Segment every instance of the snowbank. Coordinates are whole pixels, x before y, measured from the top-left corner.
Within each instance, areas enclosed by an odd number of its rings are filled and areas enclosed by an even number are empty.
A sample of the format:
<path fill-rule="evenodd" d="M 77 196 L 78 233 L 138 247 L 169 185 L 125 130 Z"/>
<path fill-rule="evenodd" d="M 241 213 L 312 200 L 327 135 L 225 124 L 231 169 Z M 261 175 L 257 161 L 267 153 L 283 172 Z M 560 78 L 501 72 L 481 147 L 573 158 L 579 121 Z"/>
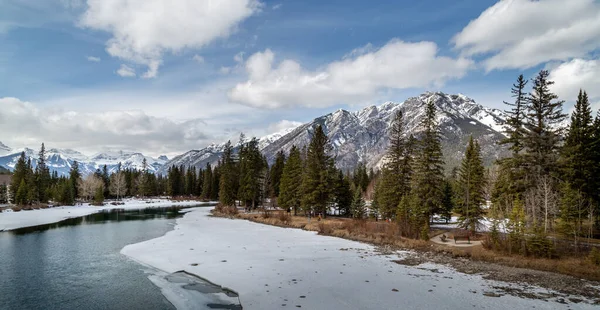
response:
<path fill-rule="evenodd" d="M 389 255 L 379 255 L 373 246 L 338 238 L 319 236 L 314 232 L 263 225 L 247 221 L 209 217 L 209 208 L 195 208 L 177 220 L 176 228 L 162 237 L 127 246 L 120 252 L 139 262 L 170 273 L 182 270 L 199 276 L 237 292 L 244 309 L 282 309 L 300 306 L 304 309 L 462 309 L 470 308 L 503 309 L 535 308 L 540 309 L 564 309 L 575 306 L 534 299 L 525 299 L 509 295 L 492 297 L 505 294 L 494 287 L 521 288 L 529 292 L 552 293 L 543 289 L 483 279 L 480 275 L 469 275 L 460 273 L 448 267 L 428 263 L 417 266 L 406 266 L 392 262 L 406 256 L 408 252 L 399 252 Z M 594 308 L 581 302 L 577 308 Z"/>
<path fill-rule="evenodd" d="M 154 207 L 185 206 L 197 206 L 204 203 L 193 201 L 173 201 L 166 199 L 150 199 L 146 200 L 132 199 L 126 199 L 122 201 L 126 204 L 117 206 L 107 205 L 100 207 L 84 204 L 76 206 L 64 206 L 45 209 L 15 212 L 9 212 L 5 211 L 0 213 L 0 231 L 47 224 L 58 222 L 70 218 L 85 216 L 94 213 L 104 210 L 117 209 L 134 210 Z"/>

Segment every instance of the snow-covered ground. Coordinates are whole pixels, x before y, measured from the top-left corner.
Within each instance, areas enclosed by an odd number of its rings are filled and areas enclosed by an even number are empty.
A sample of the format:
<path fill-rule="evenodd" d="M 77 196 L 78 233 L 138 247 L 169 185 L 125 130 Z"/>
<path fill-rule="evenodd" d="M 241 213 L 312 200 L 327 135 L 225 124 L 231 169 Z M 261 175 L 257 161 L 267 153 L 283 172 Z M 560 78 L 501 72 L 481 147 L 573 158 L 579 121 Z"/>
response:
<path fill-rule="evenodd" d="M 153 207 L 186 206 L 197 206 L 204 203 L 196 201 L 173 201 L 166 199 L 148 199 L 144 200 L 136 199 L 126 199 L 122 201 L 124 205 L 113 206 L 108 204 L 102 207 L 92 206 L 85 204 L 74 206 L 64 206 L 45 209 L 15 212 L 11 210 L 6 210 L 0 213 L 0 231 L 53 223 L 61 221 L 66 219 L 84 216 L 104 210 L 117 209 L 133 210 Z"/>
<path fill-rule="evenodd" d="M 539 294 L 553 293 L 545 289 L 484 279 L 479 275 L 464 274 L 445 266 L 428 263 L 415 266 L 407 266 L 392 262 L 406 256 L 409 252 L 397 252 L 388 255 L 378 254 L 374 246 L 333 237 L 319 236 L 314 232 L 276 227 L 240 220 L 234 220 L 209 216 L 209 208 L 195 208 L 178 219 L 175 229 L 162 237 L 127 246 L 120 252 L 139 262 L 169 273 L 183 270 L 238 292 L 244 309 L 282 309 L 300 306 L 304 309 L 514 309 L 534 308 L 543 309 L 595 308 L 588 304 L 561 304 L 549 297 L 550 301 L 522 298 L 504 294 L 501 288 L 521 289 Z M 171 296 L 166 298 L 184 298 Z"/>

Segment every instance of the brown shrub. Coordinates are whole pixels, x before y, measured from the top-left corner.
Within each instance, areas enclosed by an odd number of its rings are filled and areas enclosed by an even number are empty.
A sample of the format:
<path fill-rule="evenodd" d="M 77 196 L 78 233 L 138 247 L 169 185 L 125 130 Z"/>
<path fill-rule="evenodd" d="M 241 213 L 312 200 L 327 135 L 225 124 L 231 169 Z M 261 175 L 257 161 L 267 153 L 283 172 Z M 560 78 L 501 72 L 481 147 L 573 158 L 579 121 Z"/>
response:
<path fill-rule="evenodd" d="M 234 206 L 226 206 L 219 203 L 215 208 L 214 211 L 221 214 L 229 216 L 234 216 L 238 214 L 238 209 Z"/>
<path fill-rule="evenodd" d="M 284 212 L 279 212 L 278 218 L 280 222 L 287 225 L 288 224 L 291 222 L 291 217 L 288 213 Z"/>

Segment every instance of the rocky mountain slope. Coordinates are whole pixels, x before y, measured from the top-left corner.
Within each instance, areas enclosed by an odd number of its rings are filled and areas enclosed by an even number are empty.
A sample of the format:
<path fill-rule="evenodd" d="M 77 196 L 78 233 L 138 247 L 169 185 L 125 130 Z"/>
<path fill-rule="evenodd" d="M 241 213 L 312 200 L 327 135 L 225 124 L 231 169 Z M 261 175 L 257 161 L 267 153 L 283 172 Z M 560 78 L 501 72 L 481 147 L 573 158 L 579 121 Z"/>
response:
<path fill-rule="evenodd" d="M 117 170 L 120 162 L 122 169 L 132 168 L 133 169 L 142 169 L 142 163 L 144 158 L 146 158 L 149 171 L 154 172 L 158 171 L 168 160 L 165 156 L 161 156 L 158 160 L 136 152 L 122 152 L 124 151 L 100 153 L 93 156 L 89 157 L 77 151 L 69 149 L 53 149 L 46 150 L 46 160 L 51 172 L 55 171 L 60 175 L 68 175 L 70 169 L 74 161 L 78 162 L 80 171 L 84 175 L 92 173 L 97 169 L 106 165 L 109 172 L 113 172 Z M 34 167 L 37 165 L 38 151 L 28 148 L 21 150 L 12 150 L 6 146 L 8 150 L 3 156 L 0 152 L 0 165 L 12 171 L 22 151 L 25 152 L 26 157 L 31 159 Z M 5 145 L 0 142 L 0 148 Z"/>
<path fill-rule="evenodd" d="M 262 138 L 260 144 L 261 150 L 270 162 L 274 160 L 276 153 L 281 150 L 287 153 L 293 145 L 302 146 L 307 145 L 317 124 L 322 125 L 332 144 L 338 167 L 345 169 L 352 169 L 360 162 L 366 163 L 367 167 L 379 168 L 383 164 L 385 151 L 389 143 L 388 132 L 395 111 L 399 109 L 403 111 L 408 133 L 418 135 L 421 131 L 419 124 L 424 115 L 425 103 L 432 99 L 438 108 L 438 119 L 442 135 L 442 143 L 447 169 L 458 165 L 471 134 L 481 144 L 484 162 L 489 165 L 507 150 L 496 143 L 503 138 L 501 125 L 507 116 L 502 111 L 484 107 L 473 100 L 461 94 L 451 95 L 439 92 L 428 92 L 416 97 L 410 98 L 400 103 L 388 102 L 378 106 L 370 106 L 355 112 L 350 112 L 342 109 L 317 118 L 286 133 L 278 133 Z M 198 168 L 204 167 L 207 163 L 216 164 L 221 154 L 223 145 L 212 145 L 204 149 L 190 151 L 174 158 L 166 164 L 158 173 L 165 172 L 168 167 L 175 165 L 194 166 Z"/>

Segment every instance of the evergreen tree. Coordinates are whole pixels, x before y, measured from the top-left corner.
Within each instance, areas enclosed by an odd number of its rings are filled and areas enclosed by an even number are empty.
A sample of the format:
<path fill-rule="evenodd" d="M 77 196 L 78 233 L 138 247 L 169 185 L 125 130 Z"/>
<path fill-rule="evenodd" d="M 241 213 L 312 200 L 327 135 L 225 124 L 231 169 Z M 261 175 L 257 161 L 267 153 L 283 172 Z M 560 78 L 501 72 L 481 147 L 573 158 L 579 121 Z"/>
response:
<path fill-rule="evenodd" d="M 48 202 L 48 198 L 47 193 L 50 184 L 51 178 L 49 169 L 46 164 L 46 153 L 44 143 L 42 143 L 37 163 L 36 170 L 36 176 L 38 195 L 39 200 L 42 204 Z"/>
<path fill-rule="evenodd" d="M 203 199 L 211 199 L 212 177 L 212 169 L 210 163 L 207 163 L 203 175 L 203 180 L 202 193 L 201 195 Z"/>
<path fill-rule="evenodd" d="M 270 177 L 271 197 L 279 197 L 280 193 L 280 186 L 286 159 L 284 151 L 279 151 L 276 155 L 275 161 L 271 169 Z"/>
<path fill-rule="evenodd" d="M 387 162 L 383 168 L 380 182 L 378 182 L 377 191 L 377 203 L 382 216 L 385 218 L 392 218 L 397 212 L 397 208 L 402 197 L 410 192 L 410 182 L 412 175 L 412 138 L 406 137 L 406 131 L 402 111 L 397 111 L 390 129 L 390 143 L 386 155 Z"/>
<path fill-rule="evenodd" d="M 73 199 L 79 197 L 78 186 L 77 186 L 79 181 L 81 177 L 79 170 L 78 162 L 74 161 L 71 166 L 70 170 L 69 175 L 70 184 L 73 195 Z"/>
<path fill-rule="evenodd" d="M 458 210 L 461 216 L 459 220 L 462 227 L 475 232 L 480 225 L 483 218 L 483 211 L 482 206 L 485 201 L 483 189 L 485 185 L 484 170 L 482 162 L 479 144 L 473 140 L 471 136 L 460 168 L 458 182 Z"/>
<path fill-rule="evenodd" d="M 14 197 L 15 197 L 15 204 L 20 205 L 24 205 L 28 204 L 27 197 L 28 199 L 28 189 L 24 179 L 22 179 L 19 184 L 18 188 Z"/>
<path fill-rule="evenodd" d="M 526 164 L 532 173 L 538 177 L 557 172 L 558 150 L 563 129 L 558 125 L 565 119 L 566 115 L 562 113 L 562 107 L 563 101 L 558 100 L 558 96 L 550 91 L 550 87 L 554 82 L 548 80 L 549 72 L 543 69 L 533 81 L 533 88 L 529 100 L 527 108 L 525 129 L 527 129 L 524 133 L 524 145 L 527 152 L 526 156 Z"/>
<path fill-rule="evenodd" d="M 353 218 L 360 219 L 364 218 L 366 214 L 366 207 L 365 202 L 360 191 L 361 190 L 356 190 L 353 197 L 351 207 L 351 214 Z"/>
<path fill-rule="evenodd" d="M 337 176 L 335 180 L 334 199 L 339 214 L 347 216 L 351 214 L 351 206 L 353 198 L 352 193 L 350 187 L 350 182 L 348 178 L 344 176 L 342 170 L 338 170 Z"/>
<path fill-rule="evenodd" d="M 257 207 L 257 203 L 261 201 L 261 187 L 263 179 L 263 172 L 266 167 L 263 161 L 263 158 L 258 147 L 258 141 L 256 138 L 252 138 L 247 144 L 243 146 L 239 154 L 239 171 L 240 175 L 239 190 L 239 197 L 241 201 L 244 201 L 247 208 L 251 207 L 253 209 Z"/>
<path fill-rule="evenodd" d="M 238 182 L 235 164 L 233 154 L 233 148 L 229 140 L 225 145 L 221 159 L 220 173 L 221 173 L 219 184 L 219 202 L 226 206 L 234 206 L 235 204 L 237 189 L 236 183 Z"/>
<path fill-rule="evenodd" d="M 14 168 L 11 182 L 10 191 L 11 192 L 10 196 L 15 200 L 14 203 L 18 204 L 22 204 L 27 198 L 27 186 L 26 182 L 27 180 L 28 170 L 25 152 L 22 152 Z M 21 186 L 21 183 L 23 183 L 25 197 L 24 195 L 23 200 L 17 200 L 17 193 Z"/>
<path fill-rule="evenodd" d="M 302 194 L 302 186 L 303 165 L 300 151 L 294 144 L 290 151 L 289 156 L 284 166 L 280 186 L 280 193 L 278 201 L 279 205 L 284 209 L 289 209 L 294 211 L 294 215 L 297 215 L 297 211 L 300 210 Z"/>
<path fill-rule="evenodd" d="M 594 146 L 594 136 L 593 119 L 588 97 L 586 92 L 580 90 L 575 106 L 575 109 L 571 117 L 571 123 L 562 150 L 564 173 L 564 177 L 574 188 L 581 189 L 585 196 L 591 198 L 598 189 L 592 181 L 594 170 L 594 156 L 593 152 Z"/>
<path fill-rule="evenodd" d="M 302 206 L 305 211 L 314 211 L 325 216 L 330 200 L 332 192 L 329 186 L 334 177 L 331 174 L 333 163 L 333 159 L 329 154 L 331 147 L 321 125 L 317 125 L 307 150 L 306 169 L 302 185 L 304 193 L 302 200 Z"/>
<path fill-rule="evenodd" d="M 511 110 L 505 112 L 508 116 L 504 127 L 506 136 L 506 138 L 501 141 L 500 144 L 510 144 L 509 149 L 512 151 L 513 157 L 518 156 L 523 148 L 523 144 L 525 108 L 526 108 L 528 98 L 525 89 L 527 83 L 522 74 L 517 78 L 517 82 L 513 86 L 511 90 L 512 95 L 515 99 L 515 103 L 503 102 L 510 107 L 512 107 Z"/>
<path fill-rule="evenodd" d="M 93 204 L 97 206 L 102 206 L 104 201 L 104 190 L 102 185 L 95 190 L 94 201 L 93 199 Z"/>
<path fill-rule="evenodd" d="M 448 179 L 444 181 L 443 192 L 443 196 L 440 210 L 439 212 L 441 219 L 445 220 L 447 224 L 451 220 L 452 212 L 454 209 L 454 191 L 452 185 L 452 181 Z"/>
<path fill-rule="evenodd" d="M 443 157 L 440 140 L 440 133 L 436 118 L 436 107 L 433 101 L 429 101 L 426 106 L 425 116 L 420 124 L 424 132 L 419 146 L 419 152 L 415 159 L 415 170 L 412 189 L 413 199 L 418 199 L 418 209 L 416 213 L 418 213 L 417 225 L 421 228 L 421 238 L 425 238 L 429 228 L 429 220 L 431 215 L 436 212 L 441 205 L 443 194 L 442 190 L 443 184 Z"/>

